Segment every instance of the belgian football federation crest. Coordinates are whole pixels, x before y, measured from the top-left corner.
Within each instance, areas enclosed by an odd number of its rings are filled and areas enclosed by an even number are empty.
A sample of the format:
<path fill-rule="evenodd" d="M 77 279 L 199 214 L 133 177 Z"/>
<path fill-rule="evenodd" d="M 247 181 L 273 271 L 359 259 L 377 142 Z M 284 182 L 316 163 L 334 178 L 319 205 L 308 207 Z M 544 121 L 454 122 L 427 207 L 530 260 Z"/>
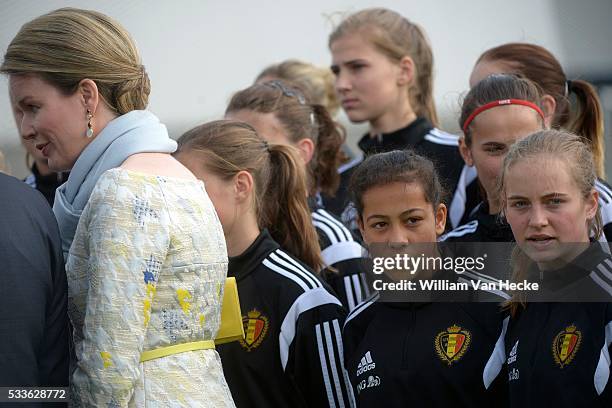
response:
<path fill-rule="evenodd" d="M 269 319 L 256 309 L 252 309 L 247 315 L 242 317 L 242 320 L 245 333 L 245 338 L 240 340 L 240 344 L 249 352 L 258 347 L 264 339 L 267 333 L 269 326 Z"/>
<path fill-rule="evenodd" d="M 471 341 L 471 333 L 457 325 L 453 325 L 437 335 L 434 342 L 436 351 L 441 360 L 450 366 L 461 358 L 469 348 Z"/>
<path fill-rule="evenodd" d="M 570 364 L 579 348 L 582 336 L 580 331 L 572 324 L 556 335 L 553 341 L 552 347 L 552 351 L 555 363 L 562 368 Z"/>

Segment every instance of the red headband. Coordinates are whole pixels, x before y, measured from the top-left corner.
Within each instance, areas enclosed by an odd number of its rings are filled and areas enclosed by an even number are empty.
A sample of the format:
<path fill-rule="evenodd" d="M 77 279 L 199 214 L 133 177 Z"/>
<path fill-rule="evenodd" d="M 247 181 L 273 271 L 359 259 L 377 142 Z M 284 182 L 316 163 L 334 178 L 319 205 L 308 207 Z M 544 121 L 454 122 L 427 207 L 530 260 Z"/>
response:
<path fill-rule="evenodd" d="M 477 115 L 484 111 L 498 106 L 509 105 L 521 105 L 529 107 L 537 111 L 540 116 L 544 119 L 544 114 L 541 108 L 535 104 L 531 102 L 525 100 L 517 99 L 505 99 L 491 102 L 479 107 L 475 110 L 470 115 L 465 121 L 463 125 L 463 130 L 465 134 L 469 125 L 474 120 Z"/>

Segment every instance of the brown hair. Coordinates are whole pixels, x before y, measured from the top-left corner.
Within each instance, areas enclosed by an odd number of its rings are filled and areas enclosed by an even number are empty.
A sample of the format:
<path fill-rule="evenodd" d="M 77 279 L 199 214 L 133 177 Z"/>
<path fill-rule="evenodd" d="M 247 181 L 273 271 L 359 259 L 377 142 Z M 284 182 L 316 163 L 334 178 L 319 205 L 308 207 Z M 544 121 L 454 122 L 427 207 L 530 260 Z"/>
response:
<path fill-rule="evenodd" d="M 323 105 L 309 104 L 303 93 L 296 85 L 277 80 L 260 84 L 256 84 L 238 92 L 233 96 L 227 108 L 226 113 L 236 112 L 242 110 L 247 110 L 262 113 L 273 113 L 286 131 L 289 139 L 293 144 L 304 138 L 310 138 L 315 143 L 315 152 L 308 166 L 309 178 L 309 191 L 311 195 L 318 190 L 329 195 L 334 195 L 339 185 L 339 175 L 337 169 L 339 165 L 345 158 L 344 154 L 341 149 L 345 136 L 343 129 L 332 119 Z"/>
<path fill-rule="evenodd" d="M 605 178 L 605 158 L 603 113 L 598 95 L 592 85 L 582 80 L 568 80 L 558 60 L 545 48 L 533 44 L 523 43 L 509 43 L 485 51 L 479 58 L 477 63 L 484 61 L 498 61 L 507 64 L 510 72 L 520 74 L 537 83 L 546 93 L 554 98 L 556 103 L 556 109 L 552 124 L 554 128 L 564 128 L 587 139 L 593 153 L 597 174 L 601 178 Z M 577 106 L 572 106 L 569 96 L 572 92 L 576 97 Z"/>
<path fill-rule="evenodd" d="M 438 126 L 439 122 L 433 98 L 433 53 L 428 39 L 422 27 L 410 21 L 395 11 L 383 8 L 370 8 L 354 13 L 343 20 L 330 35 L 328 43 L 330 47 L 334 41 L 348 34 L 358 33 L 364 35 L 375 47 L 379 51 L 393 61 L 400 61 L 403 57 L 408 56 L 415 62 L 415 81 L 409 86 L 408 93 L 411 105 L 417 115 L 428 119 L 434 126 Z"/>
<path fill-rule="evenodd" d="M 530 135 L 526 138 L 512 145 L 503 163 L 499 181 L 499 196 L 501 200 L 502 215 L 507 207 L 507 197 L 505 193 L 506 185 L 506 176 L 513 166 L 523 160 L 544 154 L 558 159 L 567 164 L 570 175 L 580 190 L 584 198 L 588 197 L 595 187 L 596 175 L 593 158 L 593 154 L 583 138 L 565 131 L 555 130 L 544 130 Z M 512 255 L 512 278 L 516 283 L 525 280 L 532 262 L 517 244 Z M 602 235 L 603 225 L 599 207 L 596 216 L 589 225 L 589 233 L 597 239 Z M 518 312 L 518 308 L 525 305 L 525 297 L 524 293 L 515 294 L 506 305 L 514 316 Z"/>
<path fill-rule="evenodd" d="M 41 16 L 23 25 L 8 47 L 0 71 L 5 74 L 14 75 L 34 74 L 40 77 L 66 94 L 74 93 L 80 81 L 87 78 L 95 82 L 102 98 L 111 110 L 120 115 L 132 111 L 146 108 L 150 91 L 150 82 L 135 45 L 128 32 L 118 23 L 109 17 L 98 12 L 73 8 L 62 8 Z"/>
<path fill-rule="evenodd" d="M 493 74 L 484 79 L 471 88 L 463 100 L 459 123 L 461 129 L 468 117 L 478 108 L 488 103 L 500 100 L 509 99 L 519 99 L 528 101 L 533 103 L 542 109 L 541 100 L 541 90 L 536 84 L 525 78 L 510 74 Z M 468 147 L 471 146 L 472 140 L 471 129 L 473 124 L 477 119 L 473 120 L 464 133 L 465 141 Z"/>
<path fill-rule="evenodd" d="M 340 105 L 337 99 L 334 86 L 334 75 L 329 69 L 316 66 L 299 60 L 290 59 L 280 63 L 271 65 L 267 67 L 260 73 L 256 79 L 258 83 L 265 79 L 269 80 L 278 79 L 291 82 L 295 84 L 304 91 L 306 98 L 314 104 L 323 105 L 328 111 L 332 117 L 336 115 L 339 109 Z"/>
<path fill-rule="evenodd" d="M 427 202 L 431 203 L 435 211 L 440 203 L 444 201 L 444 192 L 434 165 L 432 161 L 409 150 L 396 150 L 388 152 L 375 154 L 367 157 L 355 170 L 350 181 L 349 189 L 359 217 L 363 215 L 363 195 L 371 188 L 396 182 L 417 183 L 422 187 Z"/>
<path fill-rule="evenodd" d="M 268 229 L 273 237 L 280 245 L 317 272 L 323 264 L 317 233 L 312 223 L 307 197 L 305 175 L 294 147 L 267 143 L 258 136 L 254 128 L 245 123 L 231 120 L 220 120 L 204 124 L 187 132 L 179 138 L 177 154 L 192 152 L 200 154 L 202 166 L 225 180 L 231 180 L 239 171 L 248 171 L 254 179 L 254 205 L 259 227 Z"/>

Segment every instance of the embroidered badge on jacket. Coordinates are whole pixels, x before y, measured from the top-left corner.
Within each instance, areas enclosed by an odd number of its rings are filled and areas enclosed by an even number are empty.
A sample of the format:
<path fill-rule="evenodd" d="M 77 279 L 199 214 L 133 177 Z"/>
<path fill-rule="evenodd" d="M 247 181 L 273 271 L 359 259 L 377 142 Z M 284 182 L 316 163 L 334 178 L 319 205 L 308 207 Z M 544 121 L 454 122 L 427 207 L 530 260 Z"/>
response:
<path fill-rule="evenodd" d="M 462 358 L 462 357 L 468 349 L 471 342 L 471 333 L 457 325 L 453 325 L 437 335 L 434 342 L 436 351 L 441 360 L 450 366 L 455 362 Z"/>
<path fill-rule="evenodd" d="M 579 348 L 582 338 L 581 331 L 577 330 L 576 326 L 572 324 L 556 335 L 553 341 L 552 347 L 552 351 L 555 363 L 561 368 L 563 368 L 570 364 Z"/>
<path fill-rule="evenodd" d="M 245 338 L 240 340 L 240 344 L 249 352 L 258 347 L 264 339 L 267 333 L 269 326 L 269 319 L 256 309 L 254 309 L 248 312 L 247 316 L 243 316 L 242 318 L 245 334 Z"/>

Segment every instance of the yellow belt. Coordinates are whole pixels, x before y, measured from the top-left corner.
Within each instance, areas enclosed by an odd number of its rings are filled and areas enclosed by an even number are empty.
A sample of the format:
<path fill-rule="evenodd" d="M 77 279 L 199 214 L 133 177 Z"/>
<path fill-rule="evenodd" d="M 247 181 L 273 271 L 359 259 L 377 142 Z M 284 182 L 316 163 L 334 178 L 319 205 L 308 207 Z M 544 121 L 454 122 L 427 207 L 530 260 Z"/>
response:
<path fill-rule="evenodd" d="M 215 347 L 215 342 L 212 340 L 204 340 L 200 341 L 192 342 L 163 347 L 152 350 L 142 352 L 141 356 L 140 361 L 143 362 L 167 356 L 184 352 L 197 350 L 214 349 Z"/>
<path fill-rule="evenodd" d="M 220 327 L 217 336 L 216 340 L 205 340 L 174 345 L 142 352 L 140 361 L 143 362 L 171 355 L 189 351 L 209 349 L 215 349 L 215 344 L 223 344 L 245 338 L 244 331 L 238 294 L 236 281 L 234 277 L 230 277 L 226 279 L 222 306 Z"/>

